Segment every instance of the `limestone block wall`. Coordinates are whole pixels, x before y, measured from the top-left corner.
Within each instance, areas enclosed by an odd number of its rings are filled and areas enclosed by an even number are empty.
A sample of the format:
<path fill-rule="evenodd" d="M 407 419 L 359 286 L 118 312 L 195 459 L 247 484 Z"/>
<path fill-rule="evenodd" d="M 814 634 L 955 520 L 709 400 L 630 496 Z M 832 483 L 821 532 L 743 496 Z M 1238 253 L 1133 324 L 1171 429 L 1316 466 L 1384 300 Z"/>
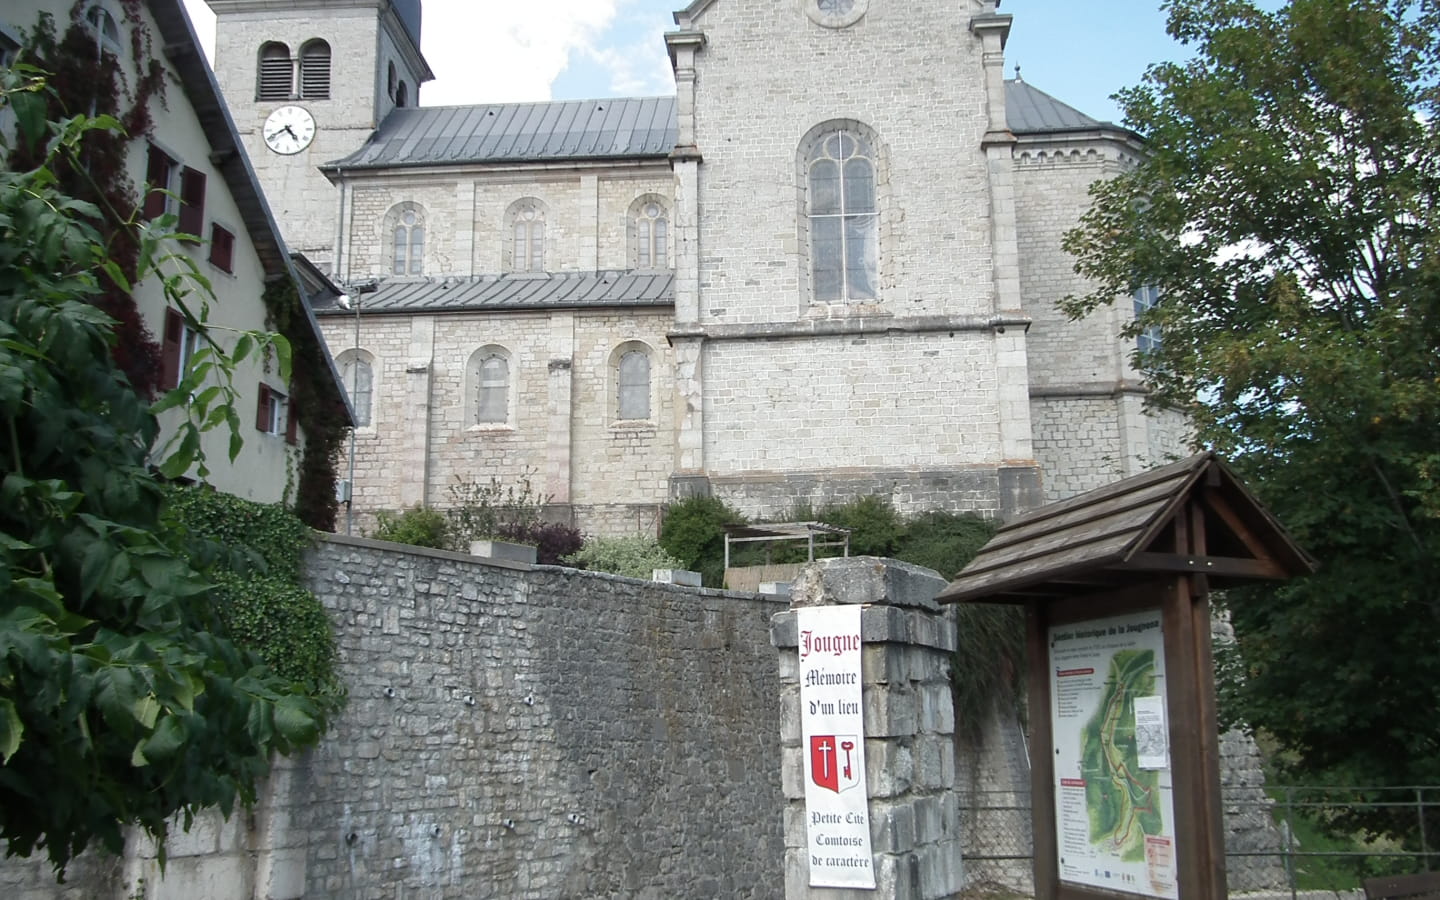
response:
<path fill-rule="evenodd" d="M 826 28 L 809 19 L 802 3 L 767 0 L 736 0 L 709 5 L 694 23 L 707 39 L 695 62 L 696 143 L 704 161 L 699 166 L 699 321 L 707 323 L 785 322 L 807 315 L 809 270 L 797 217 L 804 185 L 797 157 L 802 140 L 814 127 L 831 120 L 855 120 L 875 132 L 879 146 L 881 307 L 890 315 L 989 313 L 994 295 L 988 182 L 981 140 L 987 123 L 980 43 L 967 32 L 968 18 L 979 5 L 931 0 L 870 3 L 864 16 L 847 28 Z"/>
<path fill-rule="evenodd" d="M 868 472 L 912 468 L 956 468 L 999 460 L 1000 427 L 992 340 L 986 332 L 858 335 L 707 343 L 705 362 L 705 459 L 714 476 L 748 473 L 855 469 Z"/>
<path fill-rule="evenodd" d="M 297 797 L 296 824 L 311 836 L 306 896 L 472 898 L 631 897 L 777 897 L 782 863 L 778 681 L 768 623 L 783 604 L 757 597 L 689 589 L 562 569 L 530 568 L 359 540 L 323 540 L 307 558 L 308 581 L 335 617 L 349 707 L 308 763 L 308 778 Z"/>
<path fill-rule="evenodd" d="M 404 315 L 362 315 L 359 348 L 373 357 L 373 425 L 356 430 L 354 508 L 361 531 L 372 527 L 376 509 L 398 510 L 418 501 L 441 509 L 453 505 L 450 489 L 458 479 L 488 484 L 493 476 L 515 487 L 528 477 L 534 490 L 571 507 L 578 527 L 604 534 L 653 533 L 653 521 L 668 497 L 668 478 L 673 466 L 674 393 L 669 384 L 675 363 L 665 335 L 671 318 L 668 307 L 651 310 L 539 311 L 446 314 L 433 329 L 427 317 Z M 500 348 L 509 356 L 511 389 L 508 422 L 476 424 L 472 357 L 483 348 Z M 652 393 L 648 420 L 619 420 L 616 392 L 619 348 L 644 347 L 650 356 Z M 338 356 L 355 346 L 355 318 L 339 314 L 319 319 L 330 351 Z M 429 371 L 428 385 L 417 398 L 413 368 Z M 419 464 L 407 448 L 419 447 Z M 342 478 L 348 471 L 348 458 L 341 463 Z"/>

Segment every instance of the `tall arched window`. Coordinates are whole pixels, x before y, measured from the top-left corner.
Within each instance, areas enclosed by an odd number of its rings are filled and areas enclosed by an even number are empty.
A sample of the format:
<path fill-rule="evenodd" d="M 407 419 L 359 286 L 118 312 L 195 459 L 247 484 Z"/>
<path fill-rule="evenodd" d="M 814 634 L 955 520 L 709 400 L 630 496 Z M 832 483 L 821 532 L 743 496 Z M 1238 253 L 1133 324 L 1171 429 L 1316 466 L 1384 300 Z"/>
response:
<path fill-rule="evenodd" d="M 480 348 L 472 355 L 467 368 L 470 422 L 474 425 L 508 425 L 511 421 L 511 362 L 509 352 L 501 346 L 491 345 Z"/>
<path fill-rule="evenodd" d="M 300 50 L 300 97 L 307 99 L 329 99 L 331 89 L 331 50 L 328 42 L 318 38 L 307 42 Z"/>
<path fill-rule="evenodd" d="M 631 207 L 632 235 L 632 263 L 637 269 L 664 268 L 668 265 L 668 211 L 660 197 L 648 195 L 638 199 Z"/>
<path fill-rule="evenodd" d="M 879 236 L 874 154 L 871 142 L 851 129 L 840 128 L 820 134 L 809 149 L 806 171 L 808 192 L 806 214 L 808 227 L 813 299 L 819 301 L 874 300 L 878 295 Z"/>
<path fill-rule="evenodd" d="M 391 273 L 395 275 L 423 275 L 425 228 L 423 216 L 416 204 L 404 203 L 392 210 L 390 218 L 392 222 L 390 230 Z"/>
<path fill-rule="evenodd" d="M 293 64 L 288 47 L 284 43 L 268 42 L 261 46 L 259 55 L 257 89 L 257 99 L 264 101 L 281 101 L 292 98 L 293 80 Z"/>
<path fill-rule="evenodd" d="M 545 272 L 545 206 L 536 198 L 524 198 L 511 205 L 509 212 L 511 237 L 508 251 L 508 270 L 514 272 Z"/>
<path fill-rule="evenodd" d="M 639 346 L 624 350 L 619 359 L 617 376 L 617 418 L 621 420 L 645 420 L 650 418 L 650 360 L 648 352 Z"/>
<path fill-rule="evenodd" d="M 397 70 L 394 62 L 389 62 L 387 69 L 387 96 L 392 102 L 396 102 L 396 96 L 398 85 L 398 79 Z"/>
<path fill-rule="evenodd" d="M 407 84 L 404 80 L 400 80 L 396 89 L 394 98 L 396 107 L 401 108 L 408 106 L 409 101 Z"/>
<path fill-rule="evenodd" d="M 355 416 L 355 425 L 361 428 L 370 427 L 373 423 L 374 370 L 372 357 L 364 351 L 350 350 L 341 354 L 339 358 L 341 376 L 344 389 L 349 397 Z"/>
<path fill-rule="evenodd" d="M 106 9 L 97 3 L 86 10 L 85 19 L 95 41 L 97 60 L 104 51 L 118 56 L 120 52 L 120 31 L 114 16 Z"/>

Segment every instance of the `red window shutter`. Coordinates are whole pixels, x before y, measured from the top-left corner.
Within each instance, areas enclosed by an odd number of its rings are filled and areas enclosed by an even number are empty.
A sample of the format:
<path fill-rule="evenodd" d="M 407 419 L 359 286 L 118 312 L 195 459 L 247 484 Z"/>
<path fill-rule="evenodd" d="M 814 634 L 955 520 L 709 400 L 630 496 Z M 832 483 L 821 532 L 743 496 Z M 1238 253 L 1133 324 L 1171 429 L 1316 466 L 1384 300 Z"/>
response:
<path fill-rule="evenodd" d="M 184 317 L 174 309 L 167 308 L 165 312 L 162 352 L 162 373 L 161 386 L 167 390 L 172 389 L 178 385 L 181 377 L 180 363 L 184 333 Z"/>
<path fill-rule="evenodd" d="M 146 177 L 147 193 L 143 202 L 142 216 L 147 220 L 156 218 L 165 212 L 168 197 L 160 191 L 169 187 L 169 177 L 173 162 L 164 152 L 151 145 L 148 152 Z"/>
<path fill-rule="evenodd" d="M 271 392 L 267 385 L 261 383 L 259 387 L 257 406 L 256 428 L 264 433 L 269 431 L 271 398 Z"/>
<path fill-rule="evenodd" d="M 227 273 L 233 273 L 233 257 L 234 237 L 231 232 L 219 225 L 213 225 L 210 252 L 210 262 L 218 268 Z"/>
<path fill-rule="evenodd" d="M 186 167 L 182 169 L 180 181 L 180 196 L 181 202 L 178 225 L 180 232 L 199 237 L 202 233 L 204 218 L 204 208 L 206 177 L 203 172 Z"/>

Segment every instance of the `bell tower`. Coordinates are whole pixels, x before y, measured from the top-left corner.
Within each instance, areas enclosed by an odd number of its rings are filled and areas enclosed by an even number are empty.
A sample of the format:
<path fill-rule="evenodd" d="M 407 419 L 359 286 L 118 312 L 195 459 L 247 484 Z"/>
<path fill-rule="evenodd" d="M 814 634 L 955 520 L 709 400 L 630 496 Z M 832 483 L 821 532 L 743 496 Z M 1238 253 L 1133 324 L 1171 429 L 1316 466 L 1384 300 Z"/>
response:
<path fill-rule="evenodd" d="M 268 0 L 205 0 L 216 15 L 215 71 L 221 88 L 287 244 L 327 270 L 337 241 L 338 192 L 318 168 L 359 148 L 378 125 L 393 109 L 418 105 L 419 86 L 435 77 L 420 51 L 421 0 L 295 0 L 281 5 Z"/>

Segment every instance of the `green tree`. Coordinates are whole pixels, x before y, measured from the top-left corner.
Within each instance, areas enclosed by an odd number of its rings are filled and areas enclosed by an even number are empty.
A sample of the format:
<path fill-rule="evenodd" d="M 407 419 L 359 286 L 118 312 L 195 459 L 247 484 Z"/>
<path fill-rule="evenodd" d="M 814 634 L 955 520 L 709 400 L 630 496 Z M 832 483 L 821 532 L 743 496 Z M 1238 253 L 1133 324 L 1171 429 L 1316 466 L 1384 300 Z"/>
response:
<path fill-rule="evenodd" d="M 1159 328 L 1159 347 L 1136 356 L 1160 401 L 1193 414 L 1199 442 L 1228 456 L 1322 567 L 1317 576 L 1285 586 L 1246 590 L 1229 598 L 1240 658 L 1223 696 L 1228 716 L 1271 733 L 1281 746 L 1281 777 L 1340 783 L 1440 783 L 1440 584 L 1440 154 L 1440 5 L 1434 0 L 1296 0 L 1271 13 L 1242 0 L 1169 0 L 1169 31 L 1197 54 L 1189 62 L 1152 65 L 1141 85 L 1119 94 L 1128 125 L 1146 137 L 1149 156 L 1137 167 L 1092 189 L 1095 204 L 1066 242 L 1091 290 L 1063 304 L 1077 317 L 1143 286 L 1157 286 L 1161 300 L 1129 332 Z"/>
<path fill-rule="evenodd" d="M 12 102 L 22 140 L 48 147 L 43 163 L 27 170 L 0 169 L 0 835 L 11 855 L 43 849 L 58 871 L 95 838 L 118 853 L 123 827 L 134 824 L 163 840 L 170 816 L 217 805 L 228 814 L 236 797 L 250 803 L 273 750 L 284 753 L 316 742 L 324 715 L 302 688 L 282 677 L 230 640 L 212 602 L 212 587 L 165 538 L 164 493 L 150 466 L 178 474 L 201 466 L 199 434 L 212 427 L 230 427 L 234 454 L 239 437 L 229 376 L 238 357 L 283 347 L 263 335 L 242 334 L 228 356 L 213 342 L 200 351 L 177 389 L 151 408 L 125 375 L 112 353 L 118 322 L 93 302 L 107 291 L 102 278 L 127 288 L 131 281 L 108 255 L 95 224 L 114 211 L 74 199 L 57 188 L 54 160 L 75 168 L 85 134 L 117 123 L 80 116 L 47 125 L 38 74 L 0 69 L 1 102 Z M 141 229 L 132 222 L 127 234 L 139 236 L 137 277 L 153 279 L 196 328 L 203 330 L 203 301 L 193 310 L 201 283 L 166 250 L 158 232 L 174 221 L 163 218 Z M 157 410 L 183 404 L 188 414 L 173 446 L 157 451 Z"/>

